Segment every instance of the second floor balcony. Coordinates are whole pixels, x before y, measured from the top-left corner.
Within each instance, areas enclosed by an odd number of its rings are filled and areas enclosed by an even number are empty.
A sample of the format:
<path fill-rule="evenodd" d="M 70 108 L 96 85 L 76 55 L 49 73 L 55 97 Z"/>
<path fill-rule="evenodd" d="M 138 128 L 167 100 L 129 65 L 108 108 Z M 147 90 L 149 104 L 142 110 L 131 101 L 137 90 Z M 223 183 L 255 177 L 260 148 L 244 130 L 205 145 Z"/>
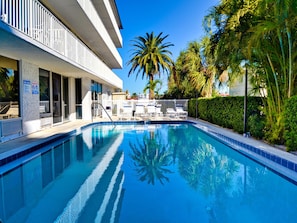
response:
<path fill-rule="evenodd" d="M 0 47 L 2 54 L 7 52 L 7 56 L 11 56 L 17 59 L 25 58 L 39 64 L 45 68 L 50 68 L 49 63 L 55 61 L 60 64 L 60 69 L 54 72 L 69 73 L 84 73 L 102 78 L 102 83 L 110 84 L 114 87 L 118 88 L 122 88 L 122 81 L 110 70 L 114 67 L 107 65 L 106 61 L 97 55 L 86 45 L 57 18 L 37 0 L 0 0 Z M 46 58 L 44 51 L 48 53 Z M 18 48 L 14 47 L 18 44 Z M 57 67 L 57 65 L 51 65 Z"/>

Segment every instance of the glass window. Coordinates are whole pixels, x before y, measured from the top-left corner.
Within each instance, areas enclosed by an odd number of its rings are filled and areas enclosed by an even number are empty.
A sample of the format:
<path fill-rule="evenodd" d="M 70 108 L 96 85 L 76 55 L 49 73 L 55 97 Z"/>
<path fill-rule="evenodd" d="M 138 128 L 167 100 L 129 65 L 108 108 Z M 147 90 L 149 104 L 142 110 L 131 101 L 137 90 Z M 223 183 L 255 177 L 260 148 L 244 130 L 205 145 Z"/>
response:
<path fill-rule="evenodd" d="M 39 109 L 41 114 L 44 113 L 50 113 L 50 94 L 49 89 L 50 84 L 49 80 L 50 72 L 42 69 L 39 69 L 39 73 L 40 97 L 40 105 Z"/>
<path fill-rule="evenodd" d="M 82 117 L 82 104 L 81 106 L 82 100 L 82 82 L 80 78 L 76 79 L 75 80 L 75 87 L 76 95 L 75 93 L 76 105 L 76 117 L 77 119 L 81 119 Z"/>
<path fill-rule="evenodd" d="M 19 79 L 18 62 L 15 60 L 10 59 L 2 56 L 0 56 L 0 119 L 3 119 L 16 118 L 20 116 L 19 107 Z"/>
<path fill-rule="evenodd" d="M 102 84 L 100 84 L 92 80 L 92 100 L 98 100 L 98 95 L 101 94 L 102 94 Z"/>

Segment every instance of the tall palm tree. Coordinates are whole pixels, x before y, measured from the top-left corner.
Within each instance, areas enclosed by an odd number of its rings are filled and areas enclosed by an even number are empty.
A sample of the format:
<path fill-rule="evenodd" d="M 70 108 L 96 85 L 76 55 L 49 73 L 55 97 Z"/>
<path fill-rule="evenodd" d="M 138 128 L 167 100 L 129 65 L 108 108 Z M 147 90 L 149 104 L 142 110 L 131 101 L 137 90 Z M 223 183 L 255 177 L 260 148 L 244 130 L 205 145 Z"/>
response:
<path fill-rule="evenodd" d="M 206 37 L 200 42 L 194 41 L 189 43 L 187 49 L 181 52 L 175 64 L 175 69 L 171 73 L 169 81 L 169 92 L 177 91 L 185 97 L 189 96 L 194 98 L 199 92 L 199 96 L 208 97 L 212 97 L 212 92 L 214 80 L 216 77 L 216 70 L 214 69 L 213 62 L 208 54 L 206 54 L 208 49 L 208 38 Z"/>
<path fill-rule="evenodd" d="M 154 81 L 154 76 L 158 74 L 160 78 L 161 73 L 159 72 L 164 71 L 168 72 L 172 69 L 173 63 L 171 57 L 172 53 L 167 49 L 171 46 L 173 46 L 173 44 L 169 42 L 164 42 L 168 35 L 162 36 L 163 34 L 162 32 L 155 36 L 153 32 L 149 33 L 151 34 L 147 33 L 144 37 L 140 36 L 136 37 L 132 42 L 133 42 L 132 46 L 134 47 L 133 52 L 131 55 L 131 59 L 128 61 L 128 65 L 131 65 L 131 69 L 129 71 L 128 76 L 129 76 L 136 71 L 136 79 L 142 71 L 142 78 L 147 77 L 151 83 Z M 150 99 L 153 99 L 154 91 L 150 88 Z"/>
<path fill-rule="evenodd" d="M 205 97 L 211 97 L 212 95 L 213 84 L 214 82 L 216 72 L 215 71 L 215 70 L 211 68 L 213 67 L 211 63 L 210 56 L 206 57 L 205 53 L 208 46 L 208 42 L 209 42 L 207 37 L 205 37 L 201 42 L 201 43 L 196 42 L 192 42 L 189 44 L 188 51 L 188 66 L 190 66 L 189 71 L 190 69 L 190 77 L 191 81 L 195 88 L 196 89 L 200 91 L 202 96 Z"/>

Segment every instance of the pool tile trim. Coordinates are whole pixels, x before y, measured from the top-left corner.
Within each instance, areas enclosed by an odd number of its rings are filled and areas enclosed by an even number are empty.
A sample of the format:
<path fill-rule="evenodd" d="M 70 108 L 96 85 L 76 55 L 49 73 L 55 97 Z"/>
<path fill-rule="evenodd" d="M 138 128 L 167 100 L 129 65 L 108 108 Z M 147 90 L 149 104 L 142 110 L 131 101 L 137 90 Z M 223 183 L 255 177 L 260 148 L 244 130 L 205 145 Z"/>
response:
<path fill-rule="evenodd" d="M 38 142 L 28 144 L 18 148 L 8 151 L 4 152 L 0 154 L 0 167 L 10 163 L 14 161 L 24 157 L 29 154 L 38 150 L 52 143 L 54 143 L 61 140 L 65 140 L 74 135 L 75 135 L 79 134 L 82 130 L 95 125 L 109 125 L 112 123 L 110 122 L 95 122 L 83 126 L 79 128 L 66 133 L 60 133 L 43 139 L 38 141 Z M 145 122 L 141 121 L 118 121 L 114 123 L 117 124 L 124 125 L 138 124 L 142 124 Z"/>
<path fill-rule="evenodd" d="M 10 151 L 5 152 L 1 154 L 0 155 L 0 167 L 12 162 L 25 156 L 42 148 L 48 145 L 49 144 L 65 139 L 70 136 L 74 134 L 76 134 L 77 130 L 74 130 L 67 133 L 59 134 L 46 138 L 40 142 L 36 143 L 32 143 L 18 148 Z"/>
<path fill-rule="evenodd" d="M 212 132 L 212 134 L 216 135 L 220 138 L 225 142 L 234 146 L 239 146 L 248 150 L 267 159 L 276 163 L 297 173 L 297 163 L 291 161 L 272 153 L 265 151 L 264 150 L 248 144 L 236 140 L 217 132 Z"/>
<path fill-rule="evenodd" d="M 200 124 L 194 123 L 194 127 L 195 126 L 202 131 L 211 136 L 222 143 L 237 151 L 255 161 L 263 165 L 268 168 L 272 171 L 280 175 L 288 180 L 293 183 L 297 185 L 297 157 L 296 156 L 283 151 L 280 151 L 289 156 L 294 157 L 295 161 L 293 161 L 282 156 L 277 154 L 278 149 L 274 148 L 276 153 L 267 151 L 263 148 L 260 148 L 244 142 L 235 139 L 224 134 L 218 132 Z"/>

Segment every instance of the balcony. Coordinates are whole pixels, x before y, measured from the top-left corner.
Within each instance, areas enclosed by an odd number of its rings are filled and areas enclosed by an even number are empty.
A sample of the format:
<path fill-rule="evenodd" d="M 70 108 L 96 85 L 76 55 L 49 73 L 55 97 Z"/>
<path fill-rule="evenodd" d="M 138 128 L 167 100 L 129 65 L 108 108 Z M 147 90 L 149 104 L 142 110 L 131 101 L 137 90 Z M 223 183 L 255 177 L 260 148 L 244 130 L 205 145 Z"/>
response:
<path fill-rule="evenodd" d="M 75 73 L 80 76 L 83 74 L 95 76 L 101 79 L 101 82 L 117 88 L 122 88 L 122 81 L 111 71 L 112 67 L 108 66 L 106 62 L 104 62 L 65 26 L 46 8 L 38 0 L 0 0 L 0 46 L 1 52 L 16 59 L 26 58 L 26 60 L 36 63 L 46 69 L 56 68 L 55 72 L 63 74 L 71 74 Z M 51 55 L 45 55 L 44 50 Z M 16 45 L 20 46 L 16 49 Z M 38 47 L 39 51 L 35 48 Z"/>

